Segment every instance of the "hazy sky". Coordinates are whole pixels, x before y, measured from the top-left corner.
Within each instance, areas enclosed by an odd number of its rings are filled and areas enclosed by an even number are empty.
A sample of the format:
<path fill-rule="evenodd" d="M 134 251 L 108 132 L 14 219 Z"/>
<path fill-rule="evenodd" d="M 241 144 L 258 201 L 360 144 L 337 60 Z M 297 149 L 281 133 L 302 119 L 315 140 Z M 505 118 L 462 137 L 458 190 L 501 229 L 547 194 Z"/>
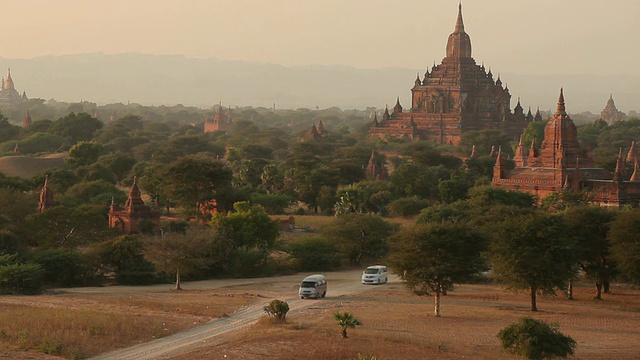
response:
<path fill-rule="evenodd" d="M 190 57 L 213 57 L 222 59 L 267 62 L 286 65 L 339 64 L 362 68 L 401 67 L 421 70 L 444 57 L 447 36 L 454 30 L 458 0 L 124 0 L 0 0 L 3 27 L 0 31 L 0 56 L 7 58 L 28 58 L 40 56 L 100 52 L 111 54 L 130 52 L 149 54 L 180 54 Z M 544 74 L 553 73 L 582 74 L 640 74 L 640 0 L 464 0 L 463 5 L 465 28 L 471 37 L 474 58 L 492 68 L 494 73 Z"/>

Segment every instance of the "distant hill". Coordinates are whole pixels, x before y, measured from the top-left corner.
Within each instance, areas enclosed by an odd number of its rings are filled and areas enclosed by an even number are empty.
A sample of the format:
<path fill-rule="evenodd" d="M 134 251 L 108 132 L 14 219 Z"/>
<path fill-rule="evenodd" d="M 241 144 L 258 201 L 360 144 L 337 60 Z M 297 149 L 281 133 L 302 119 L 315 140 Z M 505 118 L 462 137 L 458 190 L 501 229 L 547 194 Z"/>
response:
<path fill-rule="evenodd" d="M 135 102 L 147 105 L 169 105 L 180 104 L 204 107 L 211 107 L 219 102 L 232 106 L 257 106 L 285 108 L 324 108 L 336 106 L 344 109 L 393 106 L 398 95 L 405 109 L 410 105 L 410 89 L 418 72 L 423 75 L 425 69 L 386 68 L 382 69 L 360 69 L 344 66 L 324 66 L 316 65 L 287 67 L 275 64 L 209 59 L 192 59 L 176 55 L 107 54 L 95 53 L 53 57 L 49 56 L 27 59 L 0 59 L 0 69 L 10 67 L 17 91 L 26 91 L 28 96 L 70 102 L 86 100 L 101 104 Z M 640 75 L 603 76 L 593 75 L 528 75 L 501 73 L 501 79 L 511 90 L 513 107 L 520 96 L 525 112 L 530 105 L 533 111 L 539 106 L 543 110 L 554 109 L 560 87 L 564 87 L 568 111 L 573 112 L 589 111 L 599 114 L 612 92 L 619 109 L 626 112 L 640 109 Z M 493 69 L 495 75 L 500 69 Z"/>
<path fill-rule="evenodd" d="M 13 176 L 25 178 L 30 178 L 42 171 L 53 168 L 61 167 L 64 166 L 64 158 L 67 153 L 58 153 L 40 157 L 14 156 L 8 156 L 0 157 L 0 172 L 8 176 Z"/>

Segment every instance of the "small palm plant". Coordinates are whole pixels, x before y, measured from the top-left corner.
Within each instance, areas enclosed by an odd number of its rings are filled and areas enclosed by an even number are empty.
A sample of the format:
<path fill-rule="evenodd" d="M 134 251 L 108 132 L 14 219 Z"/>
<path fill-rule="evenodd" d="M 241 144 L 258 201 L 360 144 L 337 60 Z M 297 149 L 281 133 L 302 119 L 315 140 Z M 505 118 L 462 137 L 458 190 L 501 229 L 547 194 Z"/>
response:
<path fill-rule="evenodd" d="M 334 314 L 334 318 L 338 324 L 341 328 L 342 338 L 348 338 L 347 332 L 347 328 L 355 328 L 360 325 L 362 325 L 360 321 L 352 314 L 348 312 L 338 312 Z"/>

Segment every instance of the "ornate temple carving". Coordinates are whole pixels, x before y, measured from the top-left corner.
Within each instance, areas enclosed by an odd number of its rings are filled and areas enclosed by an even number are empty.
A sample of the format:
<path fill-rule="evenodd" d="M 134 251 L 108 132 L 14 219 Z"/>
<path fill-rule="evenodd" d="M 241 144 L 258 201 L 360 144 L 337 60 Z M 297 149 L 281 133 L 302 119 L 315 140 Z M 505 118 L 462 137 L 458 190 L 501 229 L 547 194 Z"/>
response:
<path fill-rule="evenodd" d="M 435 65 L 426 71 L 422 80 L 419 74 L 413 83 L 411 108 L 407 111 L 403 111 L 398 98 L 391 115 L 386 108 L 381 122 L 374 121 L 369 131 L 370 136 L 384 139 L 394 137 L 398 138 L 434 140 L 438 143 L 458 143 L 462 133 L 477 130 L 499 130 L 509 134 L 515 141 L 532 119 L 521 112 L 512 113 L 510 109 L 510 95 L 508 87 L 503 85 L 499 76 L 495 81 L 491 70 L 485 69 L 484 65 L 477 65 L 472 56 L 472 49 L 470 37 L 464 30 L 461 5 L 459 5 L 458 15 L 453 34 L 449 35 L 446 50 L 446 56 L 439 65 Z M 522 106 L 518 103 L 516 110 L 522 110 Z M 415 126 L 411 125 L 412 118 Z"/>
<path fill-rule="evenodd" d="M 586 192 L 591 202 L 604 206 L 638 206 L 640 202 L 640 177 L 636 171 L 638 156 L 634 142 L 625 157 L 620 149 L 614 173 L 595 167 L 590 151 L 582 149 L 578 141 L 576 127 L 565 109 L 564 95 L 561 89 L 556 112 L 545 126 L 544 139 L 537 150 L 533 142 L 528 152 L 524 148 L 522 139 L 517 146 L 514 158 L 515 168 L 508 170 L 504 159 L 499 153 L 494 168 L 492 184 L 514 190 L 524 191 L 533 194 L 540 200 L 551 194 L 565 190 L 572 190 Z M 631 175 L 627 174 L 626 167 L 633 165 L 634 171 Z"/>

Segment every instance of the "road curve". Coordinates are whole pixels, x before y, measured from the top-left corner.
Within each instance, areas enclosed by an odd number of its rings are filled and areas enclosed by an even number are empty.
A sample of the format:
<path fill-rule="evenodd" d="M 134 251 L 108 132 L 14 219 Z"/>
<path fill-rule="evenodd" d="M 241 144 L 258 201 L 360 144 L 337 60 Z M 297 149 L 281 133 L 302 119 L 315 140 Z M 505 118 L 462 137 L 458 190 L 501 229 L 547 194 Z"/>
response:
<path fill-rule="evenodd" d="M 192 347 L 206 345 L 214 345 L 221 342 L 221 335 L 244 328 L 258 321 L 260 317 L 264 316 L 263 306 L 271 300 L 265 300 L 265 302 L 256 303 L 242 309 L 227 317 L 217 318 L 206 324 L 175 334 L 148 342 L 96 356 L 90 359 L 97 360 L 143 360 L 168 359 Z M 377 286 L 367 286 L 360 283 L 360 270 L 325 273 L 329 284 L 327 298 L 318 300 L 301 300 L 296 296 L 283 299 L 289 304 L 290 312 L 296 312 L 334 298 L 341 297 L 355 293 L 374 290 Z M 195 286 L 203 288 L 231 287 L 235 285 L 244 286 L 253 282 L 260 282 L 262 279 L 239 279 L 235 280 L 214 281 L 208 286 L 200 284 Z M 301 280 L 304 276 L 297 275 L 272 278 L 268 278 L 268 282 L 281 281 L 285 284 Z M 389 279 L 394 282 L 398 279 Z M 78 292 L 84 292 L 77 288 Z"/>

